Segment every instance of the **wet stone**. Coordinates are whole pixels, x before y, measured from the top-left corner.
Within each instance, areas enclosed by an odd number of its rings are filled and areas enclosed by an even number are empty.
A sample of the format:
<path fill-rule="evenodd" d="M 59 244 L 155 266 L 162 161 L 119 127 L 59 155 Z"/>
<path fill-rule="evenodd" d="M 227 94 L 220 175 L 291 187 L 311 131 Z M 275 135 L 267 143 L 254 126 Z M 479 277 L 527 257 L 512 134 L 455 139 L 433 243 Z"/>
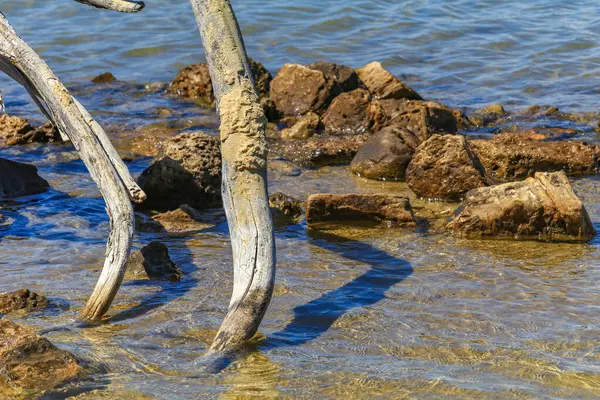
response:
<path fill-rule="evenodd" d="M 7 293 L 0 295 L 0 314 L 5 314 L 20 310 L 31 311 L 46 308 L 49 303 L 47 298 L 31 291 L 27 289 L 23 289 L 15 292 Z"/>
<path fill-rule="evenodd" d="M 39 176 L 37 168 L 31 165 L 12 161 L 0 157 L 0 198 L 5 197 L 12 198 L 21 196 L 25 196 L 37 194 L 44 192 L 49 188 L 49 183 Z"/>
<path fill-rule="evenodd" d="M 130 258 L 127 265 L 127 276 L 133 279 L 141 279 L 162 280 L 174 282 L 179 282 L 183 274 L 182 270 L 170 259 L 167 246 L 159 242 L 153 242 L 143 248 L 131 254 Z"/>
<path fill-rule="evenodd" d="M 421 101 L 393 100 L 389 101 L 379 101 L 385 110 L 386 114 L 390 116 L 390 122 L 386 125 L 393 125 L 406 128 L 416 133 L 421 141 L 425 141 L 434 134 L 453 134 L 457 132 L 458 126 L 454 111 L 448 107 L 438 103 Z"/>
<path fill-rule="evenodd" d="M 372 103 L 370 93 L 364 89 L 357 89 L 353 91 L 344 93 L 336 97 L 326 112 L 323 116 L 323 122 L 326 130 L 331 133 L 343 133 L 347 134 L 358 133 L 363 133 L 372 129 L 376 129 L 384 123 L 386 118 L 384 113 L 378 103 Z"/>
<path fill-rule="evenodd" d="M 105 73 L 99 75 L 95 77 L 91 80 L 91 82 L 96 83 L 106 83 L 113 82 L 117 80 L 113 74 L 109 72 L 105 72 Z"/>
<path fill-rule="evenodd" d="M 269 204 L 273 218 L 276 224 L 291 223 L 297 222 L 303 214 L 303 203 L 300 201 L 292 197 L 279 192 L 269 195 Z"/>
<path fill-rule="evenodd" d="M 307 139 L 315 135 L 321 123 L 320 118 L 316 113 L 309 112 L 298 119 L 296 123 L 290 128 L 284 129 L 281 133 L 282 139 L 288 140 L 299 139 Z"/>

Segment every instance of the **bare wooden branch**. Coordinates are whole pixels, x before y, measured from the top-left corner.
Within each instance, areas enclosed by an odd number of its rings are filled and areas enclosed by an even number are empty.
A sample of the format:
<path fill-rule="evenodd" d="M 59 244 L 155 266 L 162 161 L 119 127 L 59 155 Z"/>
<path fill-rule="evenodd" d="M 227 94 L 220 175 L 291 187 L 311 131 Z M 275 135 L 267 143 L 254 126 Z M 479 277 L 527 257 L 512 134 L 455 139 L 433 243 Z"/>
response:
<path fill-rule="evenodd" d="M 77 2 L 99 8 L 107 9 L 115 11 L 129 13 L 133 13 L 141 11 L 145 6 L 144 2 L 139 1 L 117 0 L 75 0 Z"/>
<path fill-rule="evenodd" d="M 228 312 L 211 346 L 212 351 L 230 350 L 240 346 L 256 333 L 271 300 L 275 277 L 275 248 L 272 219 L 268 204 L 266 170 L 266 141 L 265 136 L 266 120 L 257 95 L 241 33 L 229 0 L 190 0 L 196 16 L 209 66 L 221 122 L 220 129 L 223 164 L 223 182 L 222 189 L 224 205 L 228 220 L 233 253 L 234 281 L 233 292 Z"/>
<path fill-rule="evenodd" d="M 42 110 L 62 133 L 70 139 L 100 190 L 105 201 L 110 221 L 110 230 L 104 267 L 98 282 L 82 314 L 84 318 L 92 320 L 100 319 L 107 311 L 118 290 L 124 275 L 130 251 L 134 229 L 134 213 L 129 197 L 136 199 L 144 197 L 142 190 L 137 186 L 121 161 L 117 162 L 116 152 L 104 132 L 84 109 L 69 93 L 43 60 L 23 41 L 13 29 L 6 18 L 0 12 L 0 69 L 25 87 Z"/>

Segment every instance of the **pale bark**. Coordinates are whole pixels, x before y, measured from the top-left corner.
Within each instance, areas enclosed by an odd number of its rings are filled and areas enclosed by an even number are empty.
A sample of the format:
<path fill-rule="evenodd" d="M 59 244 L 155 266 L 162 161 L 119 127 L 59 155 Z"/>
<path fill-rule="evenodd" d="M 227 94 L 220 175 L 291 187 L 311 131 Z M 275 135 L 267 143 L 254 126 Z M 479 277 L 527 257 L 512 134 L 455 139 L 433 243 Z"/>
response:
<path fill-rule="evenodd" d="M 224 205 L 228 220 L 233 254 L 234 282 L 233 292 L 228 312 L 211 346 L 212 351 L 232 350 L 243 344 L 256 333 L 272 297 L 275 275 L 275 247 L 271 215 L 268 204 L 266 173 L 266 142 L 265 135 L 266 121 L 254 86 L 253 79 L 240 30 L 229 1 L 225 0 L 190 0 L 195 13 L 207 58 L 221 121 L 220 131 L 222 144 L 223 174 L 222 192 Z"/>
<path fill-rule="evenodd" d="M 131 13 L 137 12 L 142 10 L 145 6 L 144 2 L 139 1 L 117 0 L 74 0 L 80 3 L 93 6 L 93 7 L 107 9 L 120 12 Z"/>
<path fill-rule="evenodd" d="M 46 64 L 17 34 L 4 16 L 0 12 L 0 69 L 25 87 L 42 111 L 73 144 L 97 185 L 105 201 L 110 221 L 110 230 L 104 267 L 94 291 L 82 313 L 83 317 L 92 320 L 98 320 L 106 313 L 123 279 L 130 251 L 134 229 L 134 214 L 130 198 L 136 201 L 142 201 L 145 195 L 136 184 L 103 131 L 79 103 L 72 97 Z"/>

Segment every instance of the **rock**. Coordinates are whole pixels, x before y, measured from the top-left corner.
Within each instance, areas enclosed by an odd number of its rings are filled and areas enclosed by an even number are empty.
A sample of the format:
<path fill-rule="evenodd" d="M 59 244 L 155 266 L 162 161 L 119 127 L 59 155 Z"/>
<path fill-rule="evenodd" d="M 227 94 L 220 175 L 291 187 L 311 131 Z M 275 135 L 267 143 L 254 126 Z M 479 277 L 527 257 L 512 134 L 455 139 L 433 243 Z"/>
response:
<path fill-rule="evenodd" d="M 389 72 L 383 68 L 379 62 L 373 62 L 357 70 L 358 75 L 360 79 L 368 89 L 375 99 L 399 99 L 422 100 L 421 96 L 411 88 L 395 77 Z"/>
<path fill-rule="evenodd" d="M 179 267 L 170 259 L 167 246 L 159 242 L 154 241 L 140 250 L 135 252 L 131 255 L 127 265 L 127 273 L 130 278 L 141 279 L 148 278 L 152 280 L 164 280 L 174 282 L 179 282 L 183 274 Z"/>
<path fill-rule="evenodd" d="M 421 142 L 414 132 L 402 127 L 392 126 L 388 126 L 370 138 L 358 152 L 351 163 L 351 168 L 352 172 L 362 177 L 370 179 L 403 181 L 405 178 L 405 171 L 416 149 Z"/>
<path fill-rule="evenodd" d="M 252 72 L 254 77 L 255 85 L 258 94 L 261 99 L 268 97 L 270 92 L 270 84 L 273 78 L 270 72 L 261 63 L 249 58 L 250 66 Z"/>
<path fill-rule="evenodd" d="M 12 161 L 0 157 L 0 198 L 5 197 L 14 198 L 12 197 L 26 196 L 45 192 L 49 187 L 49 183 L 39 176 L 37 168 L 31 165 Z"/>
<path fill-rule="evenodd" d="M 308 112 L 308 113 L 298 119 L 296 123 L 290 128 L 284 129 L 281 133 L 282 138 L 287 140 L 296 139 L 307 139 L 310 137 L 314 136 L 321 123 L 320 118 L 318 115 L 312 112 Z"/>
<path fill-rule="evenodd" d="M 268 121 L 275 121 L 279 120 L 282 116 L 282 115 L 277 108 L 274 101 L 273 100 L 269 98 L 263 97 L 260 102 L 266 117 Z"/>
<path fill-rule="evenodd" d="M 473 189 L 490 185 L 491 181 L 477 156 L 473 153 L 464 136 L 458 135 L 433 135 L 432 137 L 420 145 L 406 171 L 406 181 L 409 187 L 417 196 L 432 199 L 448 201 L 460 201 L 467 192 Z"/>
<path fill-rule="evenodd" d="M 303 215 L 303 207 L 302 202 L 292 197 L 279 192 L 269 195 L 269 204 L 275 223 L 280 223 L 295 222 Z"/>
<path fill-rule="evenodd" d="M 583 133 L 573 128 L 547 127 L 535 127 L 530 129 L 526 130 L 519 134 L 522 138 L 533 140 L 546 140 L 550 139 L 555 140 L 561 140 L 575 137 Z"/>
<path fill-rule="evenodd" d="M 46 392 L 58 386 L 83 376 L 86 372 L 73 355 L 57 348 L 48 340 L 13 322 L 3 319 L 0 323 L 0 392 L 3 398 L 28 398 L 35 394 L 36 398 Z"/>
<path fill-rule="evenodd" d="M 324 136 L 314 137 L 301 141 L 272 141 L 269 146 L 270 153 L 292 162 L 300 166 L 315 168 L 327 165 L 332 165 L 349 163 L 369 137 L 365 134 L 348 136 Z"/>
<path fill-rule="evenodd" d="M 380 223 L 384 222 L 398 226 L 416 226 L 409 198 L 402 196 L 376 195 L 366 194 L 316 194 L 310 196 L 307 202 L 306 219 L 310 228 L 317 228 L 326 227 L 328 222 L 346 222 L 359 223 L 368 221 Z"/>
<path fill-rule="evenodd" d="M 488 126 L 494 123 L 501 118 L 507 115 L 505 110 L 502 105 L 498 104 L 492 104 L 484 108 L 476 111 L 469 117 L 472 122 L 477 126 L 482 127 Z"/>
<path fill-rule="evenodd" d="M 31 143 L 61 143 L 63 140 L 57 128 L 49 121 L 43 125 L 35 128 L 24 134 L 14 136 L 6 141 L 9 146 L 28 144 Z"/>
<path fill-rule="evenodd" d="M 109 72 L 105 72 L 105 73 L 99 75 L 95 77 L 91 80 L 91 82 L 96 83 L 104 83 L 113 82 L 117 80 L 113 74 Z"/>
<path fill-rule="evenodd" d="M 180 134 L 166 142 L 159 156 L 138 178 L 138 182 L 148 197 L 142 207 L 163 210 L 176 209 L 183 203 L 199 209 L 221 205 L 221 199 L 220 189 L 221 183 L 221 157 L 219 140 L 214 136 L 200 132 Z"/>
<path fill-rule="evenodd" d="M 4 139 L 10 139 L 14 137 L 26 134 L 34 129 L 26 119 L 16 116 L 10 116 L 7 114 L 0 114 L 0 137 Z"/>
<path fill-rule="evenodd" d="M 285 115 L 303 115 L 310 111 L 321 113 L 329 106 L 333 97 L 332 83 L 326 79 L 323 72 L 304 66 L 296 64 L 286 64 L 280 70 L 271 83 L 270 92 L 270 98 L 275 102 L 276 108 Z"/>
<path fill-rule="evenodd" d="M 355 70 L 349 67 L 329 62 L 317 62 L 309 65 L 309 68 L 320 71 L 322 72 L 327 80 L 332 83 L 332 90 L 334 97 L 342 93 L 352 91 L 363 86 L 357 73 Z"/>
<path fill-rule="evenodd" d="M 19 310 L 23 310 L 30 311 L 47 307 L 49 303 L 46 297 L 37 294 L 26 289 L 0 295 L 0 313 L 5 314 Z"/>
<path fill-rule="evenodd" d="M 452 109 L 438 103 L 432 102 L 399 100 L 392 100 L 388 102 L 379 101 L 388 116 L 389 114 L 391 121 L 387 124 L 406 128 L 416 133 L 419 137 L 421 141 L 425 141 L 434 134 L 453 134 L 457 132 L 457 121 Z"/>
<path fill-rule="evenodd" d="M 376 129 L 382 125 L 386 118 L 383 110 L 377 102 L 371 102 L 371 97 L 368 91 L 364 89 L 356 89 L 354 91 L 343 93 L 335 98 L 323 117 L 323 122 L 327 131 L 331 133 L 363 133 L 372 129 Z"/>
<path fill-rule="evenodd" d="M 509 183 L 497 186 L 481 188 L 469 192 L 449 223 L 446 228 L 468 238 L 487 237 L 506 237 L 561 241 L 586 241 L 595 236 L 596 232 L 582 203 L 573 191 L 566 176 L 562 171 L 552 173 L 536 173 L 534 178 L 529 178 L 525 181 Z"/>
<path fill-rule="evenodd" d="M 167 92 L 181 97 L 194 99 L 207 106 L 214 106 L 215 100 L 209 69 L 207 64 L 196 64 L 187 66 L 180 71 L 168 87 Z"/>
<path fill-rule="evenodd" d="M 224 222 L 224 218 L 216 219 L 214 213 L 204 214 L 186 204 L 182 204 L 178 209 L 158 214 L 153 216 L 152 220 L 158 224 L 162 229 L 164 231 L 175 234 L 189 234 L 198 232 L 213 227 L 219 223 Z"/>
<path fill-rule="evenodd" d="M 577 141 L 544 141 L 534 140 L 522 135 L 506 133 L 497 135 L 489 140 L 477 139 L 469 142 L 471 147 L 493 179 L 499 182 L 505 182 L 524 179 L 532 176 L 537 172 L 548 172 L 564 170 L 568 176 L 579 176 L 595 173 L 598 168 L 598 156 L 600 147 Z"/>

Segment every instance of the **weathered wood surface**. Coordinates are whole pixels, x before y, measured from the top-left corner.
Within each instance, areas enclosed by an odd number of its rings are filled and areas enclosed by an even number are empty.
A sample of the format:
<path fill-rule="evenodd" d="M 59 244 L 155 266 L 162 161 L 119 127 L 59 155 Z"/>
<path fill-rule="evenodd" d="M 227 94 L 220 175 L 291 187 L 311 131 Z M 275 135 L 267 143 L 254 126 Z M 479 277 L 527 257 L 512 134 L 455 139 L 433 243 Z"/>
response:
<path fill-rule="evenodd" d="M 25 87 L 42 111 L 73 144 L 97 185 L 105 201 L 110 221 L 110 229 L 104 266 L 98 282 L 82 314 L 85 319 L 98 320 L 106 313 L 119 288 L 123 278 L 130 251 L 134 229 L 134 214 L 130 198 L 140 202 L 145 196 L 133 179 L 113 148 L 105 133 L 78 102 L 73 98 L 47 65 L 15 32 L 4 15 L 0 14 L 0 69 Z"/>
<path fill-rule="evenodd" d="M 222 194 L 229 225 L 233 255 L 234 279 L 233 292 L 228 312 L 211 346 L 212 351 L 234 350 L 255 335 L 271 300 L 275 277 L 275 248 L 272 219 L 268 204 L 266 170 L 266 156 L 267 152 L 265 135 L 266 121 L 256 91 L 241 33 L 229 0 L 190 0 L 195 13 L 207 58 L 221 122 L 220 131 L 222 146 L 223 170 Z"/>
<path fill-rule="evenodd" d="M 99 8 L 107 9 L 121 12 L 130 13 L 141 11 L 145 6 L 144 2 L 138 1 L 116 0 L 75 0 L 77 2 Z"/>

